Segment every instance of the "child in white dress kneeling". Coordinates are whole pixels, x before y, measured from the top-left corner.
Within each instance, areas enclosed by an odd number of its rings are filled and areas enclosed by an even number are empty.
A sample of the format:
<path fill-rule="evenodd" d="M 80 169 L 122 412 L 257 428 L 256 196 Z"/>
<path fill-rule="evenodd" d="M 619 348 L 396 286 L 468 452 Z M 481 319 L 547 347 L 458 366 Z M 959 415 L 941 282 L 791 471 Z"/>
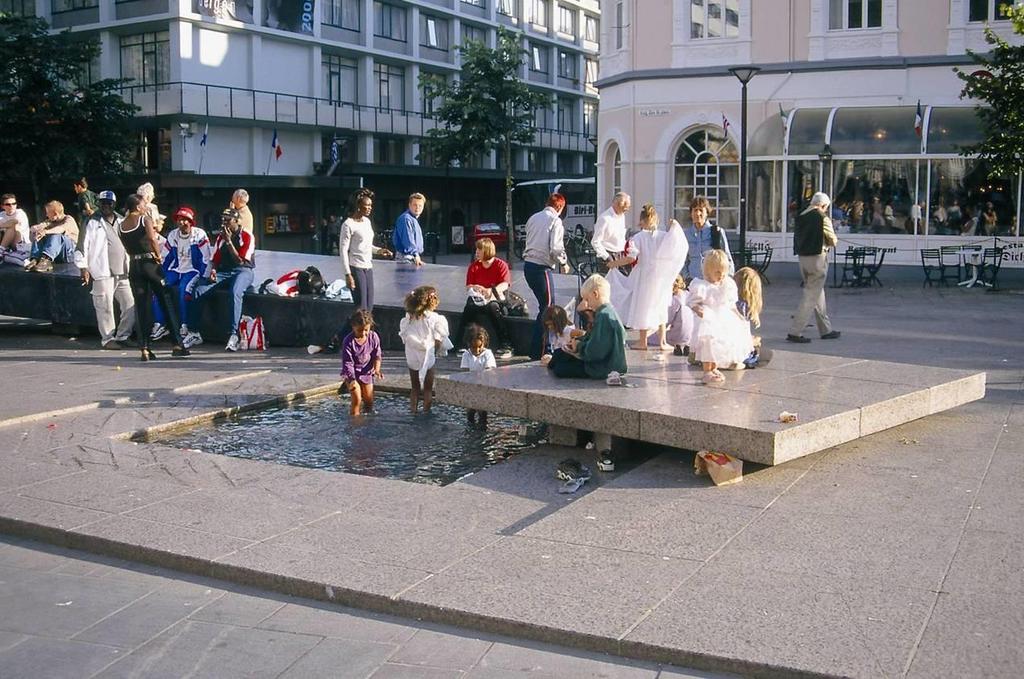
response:
<path fill-rule="evenodd" d="M 437 291 L 433 286 L 426 285 L 417 287 L 405 297 L 406 316 L 401 320 L 399 334 L 405 345 L 405 353 L 411 381 L 411 413 L 417 413 L 421 394 L 424 412 L 430 412 L 432 400 L 432 391 L 434 376 L 434 365 L 438 354 L 445 355 L 453 346 L 449 338 L 449 326 L 446 318 L 434 311 L 440 303 Z"/>
<path fill-rule="evenodd" d="M 465 345 L 467 349 L 462 355 L 461 368 L 470 372 L 477 373 L 496 368 L 496 361 L 493 352 L 488 348 L 489 342 L 489 335 L 484 327 L 472 323 L 468 328 L 465 334 Z M 487 423 L 488 415 L 486 411 L 471 409 L 467 409 L 467 421 L 472 424 L 476 422 L 485 427 Z"/>
<path fill-rule="evenodd" d="M 691 348 L 697 361 L 701 363 L 704 371 L 702 381 L 706 384 L 719 383 L 725 380 L 719 368 L 740 368 L 744 366 L 743 362 L 754 350 L 748 321 L 737 310 L 738 293 L 736 284 L 728 274 L 728 258 L 724 251 L 715 249 L 709 252 L 705 257 L 702 270 L 704 278 L 691 281 L 688 302 L 696 318 Z"/>

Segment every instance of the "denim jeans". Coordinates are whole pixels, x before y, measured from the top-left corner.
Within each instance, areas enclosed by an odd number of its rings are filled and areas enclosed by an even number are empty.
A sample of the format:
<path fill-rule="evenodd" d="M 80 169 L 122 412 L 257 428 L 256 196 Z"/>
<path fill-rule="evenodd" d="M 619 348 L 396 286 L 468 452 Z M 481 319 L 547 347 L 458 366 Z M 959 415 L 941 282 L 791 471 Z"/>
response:
<path fill-rule="evenodd" d="M 178 303 L 178 315 L 182 323 L 188 326 L 190 330 L 199 330 L 199 321 L 196 306 L 187 292 L 188 284 L 199 274 L 195 270 L 182 274 L 175 271 L 166 271 L 164 275 L 167 286 L 171 291 L 173 297 Z M 154 298 L 153 305 L 154 321 L 166 325 L 167 321 Z"/>
<path fill-rule="evenodd" d="M 524 262 L 524 273 L 526 281 L 531 290 L 534 294 L 538 304 L 538 313 L 533 337 L 531 342 L 530 357 L 536 360 L 541 356 L 544 335 L 545 331 L 542 321 L 543 315 L 548 306 L 554 304 L 554 292 L 552 272 L 551 268 L 531 262 Z"/>
<path fill-rule="evenodd" d="M 202 279 L 195 287 L 193 298 L 197 302 L 205 295 L 218 287 L 229 288 L 232 292 L 232 309 L 230 334 L 237 334 L 240 320 L 242 314 L 243 296 L 247 289 L 252 285 L 254 278 L 253 269 L 248 267 L 239 267 L 235 269 L 217 273 L 217 280 Z"/>
<path fill-rule="evenodd" d="M 73 262 L 76 245 L 69 237 L 63 234 L 52 234 L 44 237 L 40 240 L 32 243 L 30 257 L 33 259 L 39 259 L 42 255 L 54 262 Z"/>

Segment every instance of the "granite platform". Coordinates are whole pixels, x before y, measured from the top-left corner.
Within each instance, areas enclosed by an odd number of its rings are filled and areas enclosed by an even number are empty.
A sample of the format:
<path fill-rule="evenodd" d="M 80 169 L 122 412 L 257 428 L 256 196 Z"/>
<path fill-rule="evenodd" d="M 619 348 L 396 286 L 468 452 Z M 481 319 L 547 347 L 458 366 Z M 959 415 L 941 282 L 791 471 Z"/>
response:
<path fill-rule="evenodd" d="M 985 397 L 986 374 L 982 372 L 780 351 L 776 351 L 770 363 L 753 370 L 723 371 L 725 382 L 711 386 L 701 384 L 702 371 L 684 358 L 658 352 L 627 351 L 629 369 L 624 386 L 609 386 L 599 380 L 559 379 L 538 363 L 518 364 L 480 373 L 457 373 L 437 380 L 435 388 L 438 401 L 535 420 L 559 427 L 559 442 L 568 443 L 576 439 L 575 430 L 598 432 L 629 440 L 665 445 L 683 449 L 723 451 L 750 462 L 774 466 Z M 779 422 L 783 410 L 799 415 L 796 423 Z"/>

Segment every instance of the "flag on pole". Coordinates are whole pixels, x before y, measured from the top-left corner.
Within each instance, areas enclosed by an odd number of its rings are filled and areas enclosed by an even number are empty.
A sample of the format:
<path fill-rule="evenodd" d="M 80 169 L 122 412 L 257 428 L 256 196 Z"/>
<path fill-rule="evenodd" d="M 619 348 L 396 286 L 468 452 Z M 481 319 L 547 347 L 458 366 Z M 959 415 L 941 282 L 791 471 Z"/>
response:
<path fill-rule="evenodd" d="M 330 159 L 332 164 L 337 164 L 339 161 L 339 149 L 338 140 L 334 139 L 331 144 L 330 151 Z"/>
<path fill-rule="evenodd" d="M 204 147 L 207 145 L 209 125 L 208 122 L 205 125 L 204 130 L 199 143 L 200 147 Z"/>
<path fill-rule="evenodd" d="M 283 154 L 283 150 L 282 146 L 279 141 L 277 131 L 275 127 L 273 134 L 272 142 L 271 146 L 275 159 L 279 160 Z"/>
<path fill-rule="evenodd" d="M 783 110 L 781 104 L 779 104 L 779 114 L 783 122 L 784 127 L 788 127 L 788 120 L 789 114 Z"/>
<path fill-rule="evenodd" d="M 722 112 L 722 126 L 724 133 L 724 135 L 728 140 L 730 124 L 724 112 Z"/>
<path fill-rule="evenodd" d="M 923 116 L 922 112 L 921 103 L 919 99 L 917 103 L 915 118 L 914 123 L 914 129 L 917 136 L 920 137 L 922 136 L 923 128 Z"/>

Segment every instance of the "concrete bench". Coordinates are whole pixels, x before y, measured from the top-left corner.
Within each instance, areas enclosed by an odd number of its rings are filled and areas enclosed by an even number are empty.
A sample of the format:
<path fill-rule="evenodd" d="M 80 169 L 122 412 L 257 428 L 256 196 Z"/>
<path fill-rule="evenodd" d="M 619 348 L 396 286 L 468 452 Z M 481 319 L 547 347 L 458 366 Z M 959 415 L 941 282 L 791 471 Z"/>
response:
<path fill-rule="evenodd" d="M 629 370 L 626 387 L 612 387 L 599 380 L 558 379 L 538 363 L 522 364 L 479 373 L 457 373 L 435 381 L 436 398 L 443 402 L 552 424 L 555 443 L 573 443 L 576 429 L 599 432 L 626 439 L 694 450 L 709 449 L 726 452 L 748 461 L 766 465 L 776 465 L 984 397 L 986 373 L 779 351 L 769 365 L 752 370 L 725 373 L 726 382 L 711 387 L 700 384 L 701 370 L 689 367 L 684 358 L 668 356 L 661 362 L 649 359 L 642 352 L 628 351 Z M 780 411 L 798 412 L 798 422 L 787 424 L 778 421 Z"/>

